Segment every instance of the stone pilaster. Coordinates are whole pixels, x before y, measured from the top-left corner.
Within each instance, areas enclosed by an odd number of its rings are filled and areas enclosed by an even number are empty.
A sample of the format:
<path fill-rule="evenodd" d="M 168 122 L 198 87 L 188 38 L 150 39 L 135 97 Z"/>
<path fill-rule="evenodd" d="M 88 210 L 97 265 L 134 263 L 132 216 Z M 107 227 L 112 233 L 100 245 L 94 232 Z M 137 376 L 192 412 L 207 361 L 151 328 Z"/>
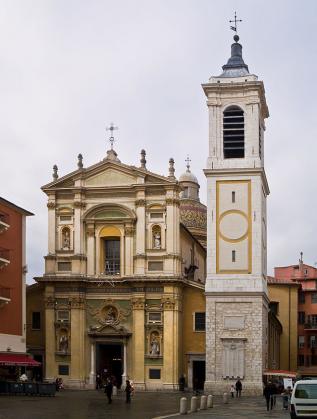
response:
<path fill-rule="evenodd" d="M 133 337 L 132 341 L 133 349 L 132 348 L 133 354 L 133 380 L 135 387 L 141 389 L 145 389 L 145 368 L 144 364 L 145 346 L 145 334 L 144 330 L 145 314 L 145 300 L 144 296 L 133 297 L 132 303 L 133 311 Z"/>
<path fill-rule="evenodd" d="M 55 254 L 56 248 L 56 209 L 55 194 L 51 194 L 50 193 L 49 198 L 47 205 L 48 211 L 48 253 L 51 254 Z"/>
<path fill-rule="evenodd" d="M 78 388 L 84 388 L 85 384 L 85 298 L 80 295 L 70 298 L 71 312 L 71 362 L 69 383 L 71 387 Z"/>
<path fill-rule="evenodd" d="M 45 376 L 46 380 L 54 381 L 56 377 L 57 373 L 57 369 L 55 359 L 56 346 L 55 329 L 55 306 L 54 287 L 50 286 L 46 286 L 45 293 L 45 353 Z"/>
<path fill-rule="evenodd" d="M 145 191 L 138 191 L 137 195 L 137 199 L 135 203 L 136 207 L 137 222 L 136 225 L 136 255 L 138 256 L 135 261 L 135 273 L 141 275 L 145 274 L 145 226 L 146 219 L 145 212 L 145 207 L 146 203 L 145 198 Z"/>
<path fill-rule="evenodd" d="M 162 300 L 164 312 L 163 314 L 164 318 L 163 342 L 164 350 L 163 354 L 164 360 L 163 377 L 163 387 L 166 389 L 178 389 L 179 371 L 181 361 L 179 357 L 180 352 L 180 312 L 181 308 L 179 299 L 172 295 L 165 295 Z"/>

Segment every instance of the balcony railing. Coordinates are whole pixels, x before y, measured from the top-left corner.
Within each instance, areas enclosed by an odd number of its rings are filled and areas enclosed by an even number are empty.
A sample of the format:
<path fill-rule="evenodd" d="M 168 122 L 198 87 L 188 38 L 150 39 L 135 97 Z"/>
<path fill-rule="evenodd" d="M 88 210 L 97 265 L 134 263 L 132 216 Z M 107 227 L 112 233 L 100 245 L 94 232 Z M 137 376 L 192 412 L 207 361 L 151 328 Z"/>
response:
<path fill-rule="evenodd" d="M 304 325 L 304 329 L 317 329 L 317 322 L 306 322 Z"/>
<path fill-rule="evenodd" d="M 9 250 L 1 248 L 0 249 L 0 269 L 8 265 L 10 262 Z"/>
<path fill-rule="evenodd" d="M 10 227 L 10 223 L 9 216 L 5 214 L 0 213 L 0 233 L 1 233 L 5 231 Z"/>
<path fill-rule="evenodd" d="M 10 302 L 11 300 L 11 293 L 10 288 L 2 287 L 0 287 L 0 307 Z"/>
<path fill-rule="evenodd" d="M 120 261 L 106 261 L 105 264 L 105 268 L 104 275 L 114 276 L 119 275 L 120 275 Z"/>

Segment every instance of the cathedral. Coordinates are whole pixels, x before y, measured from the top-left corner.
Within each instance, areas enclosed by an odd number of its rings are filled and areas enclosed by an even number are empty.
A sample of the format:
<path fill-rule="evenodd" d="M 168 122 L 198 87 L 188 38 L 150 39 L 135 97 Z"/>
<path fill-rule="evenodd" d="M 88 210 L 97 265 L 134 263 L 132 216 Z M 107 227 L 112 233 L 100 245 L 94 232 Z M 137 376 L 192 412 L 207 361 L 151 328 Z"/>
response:
<path fill-rule="evenodd" d="M 144 149 L 138 167 L 122 163 L 113 147 L 113 135 L 110 147 L 102 161 L 89 167 L 83 167 L 83 158 L 79 154 L 76 170 L 61 177 L 54 165 L 53 181 L 41 187 L 48 199 L 48 252 L 45 258 L 45 272 L 29 295 L 33 292 L 42 293 L 45 340 L 29 350 L 35 354 L 42 349 L 45 379 L 50 380 L 61 377 L 69 388 L 95 388 L 97 377 L 114 377 L 119 387 L 129 377 L 138 389 L 178 389 L 181 381 L 189 388 L 199 388 L 217 395 L 227 390 L 238 379 L 242 380 L 245 394 L 262 394 L 263 371 L 268 367 L 268 317 L 269 305 L 266 275 L 267 265 L 267 229 L 266 200 L 269 190 L 264 167 L 264 142 L 265 120 L 269 115 L 263 82 L 250 72 L 242 57 L 242 46 L 235 34 L 230 57 L 220 76 L 213 76 L 202 87 L 206 96 L 209 115 L 209 153 L 205 173 L 207 180 L 207 207 L 200 202 L 198 182 L 187 161 L 187 170 L 176 180 L 174 160 L 170 158 L 167 177 L 148 170 Z"/>
<path fill-rule="evenodd" d="M 204 295 L 206 247 L 206 207 L 199 201 L 199 185 L 196 177 L 191 173 L 188 159 L 186 172 L 177 180 L 174 174 L 174 160 L 170 158 L 167 177 L 149 171 L 146 164 L 146 153 L 142 149 L 139 168 L 122 163 L 113 147 L 111 136 L 111 146 L 102 161 L 89 167 L 83 167 L 83 158 L 79 154 L 76 170 L 62 177 L 58 177 L 58 168 L 54 166 L 53 181 L 42 187 L 48 199 L 48 253 L 45 257 L 45 274 L 37 279 L 36 289 L 43 295 L 44 305 L 45 340 L 44 349 L 45 379 L 52 380 L 61 376 L 66 386 L 73 388 L 95 388 L 97 375 L 102 378 L 113 377 L 119 388 L 128 377 L 138 389 L 178 389 L 180 377 L 184 376 L 187 386 L 192 387 L 194 382 L 202 388 L 205 377 L 205 299 Z"/>

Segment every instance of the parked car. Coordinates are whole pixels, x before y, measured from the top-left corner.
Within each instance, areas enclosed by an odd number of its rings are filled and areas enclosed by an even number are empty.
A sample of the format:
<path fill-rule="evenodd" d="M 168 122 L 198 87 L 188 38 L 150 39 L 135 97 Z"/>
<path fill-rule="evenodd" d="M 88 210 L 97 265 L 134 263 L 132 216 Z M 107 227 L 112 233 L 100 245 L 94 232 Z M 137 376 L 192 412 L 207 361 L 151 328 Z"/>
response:
<path fill-rule="evenodd" d="M 295 383 L 291 398 L 290 409 L 290 413 L 291 419 L 304 418 L 317 418 L 317 380 L 316 379 L 312 380 L 300 380 Z"/>

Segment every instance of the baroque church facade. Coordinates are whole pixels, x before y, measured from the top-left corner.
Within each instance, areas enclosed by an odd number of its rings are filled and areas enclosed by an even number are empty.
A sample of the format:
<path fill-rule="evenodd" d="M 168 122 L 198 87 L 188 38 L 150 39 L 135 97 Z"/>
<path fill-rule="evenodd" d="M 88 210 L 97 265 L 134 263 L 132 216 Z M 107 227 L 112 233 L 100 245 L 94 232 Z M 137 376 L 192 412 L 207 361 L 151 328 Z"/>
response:
<path fill-rule="evenodd" d="M 103 160 L 85 169 L 79 154 L 77 170 L 60 178 L 54 165 L 53 181 L 42 188 L 48 198 L 48 253 L 45 257 L 45 274 L 36 279 L 44 300 L 45 346 L 45 378 L 49 381 L 61 376 L 67 386 L 75 388 L 95 388 L 97 375 L 114 377 L 119 386 L 128 378 L 133 380 L 135 387 L 141 389 L 178 389 L 180 375 L 184 375 L 188 386 L 192 386 L 193 380 L 204 382 L 205 342 L 205 301 L 204 294 L 206 245 L 206 207 L 199 202 L 199 184 L 188 168 L 178 181 L 174 174 L 174 160 L 170 159 L 168 176 L 161 176 L 151 172 L 146 168 L 145 151 L 141 151 L 140 167 L 122 164 L 112 146 Z"/>
<path fill-rule="evenodd" d="M 202 86 L 206 96 L 209 115 L 209 155 L 205 172 L 208 192 L 207 241 L 206 316 L 206 376 L 205 389 L 214 393 L 221 393 L 239 378 L 243 381 L 244 392 L 250 394 L 262 394 L 262 375 L 268 364 L 268 295 L 266 275 L 267 256 L 266 239 L 267 233 L 266 200 L 269 190 L 264 168 L 264 142 L 265 120 L 269 115 L 263 82 L 258 80 L 257 76 L 250 73 L 242 57 L 242 47 L 236 34 L 231 49 L 231 55 L 220 76 L 212 77 Z"/>

